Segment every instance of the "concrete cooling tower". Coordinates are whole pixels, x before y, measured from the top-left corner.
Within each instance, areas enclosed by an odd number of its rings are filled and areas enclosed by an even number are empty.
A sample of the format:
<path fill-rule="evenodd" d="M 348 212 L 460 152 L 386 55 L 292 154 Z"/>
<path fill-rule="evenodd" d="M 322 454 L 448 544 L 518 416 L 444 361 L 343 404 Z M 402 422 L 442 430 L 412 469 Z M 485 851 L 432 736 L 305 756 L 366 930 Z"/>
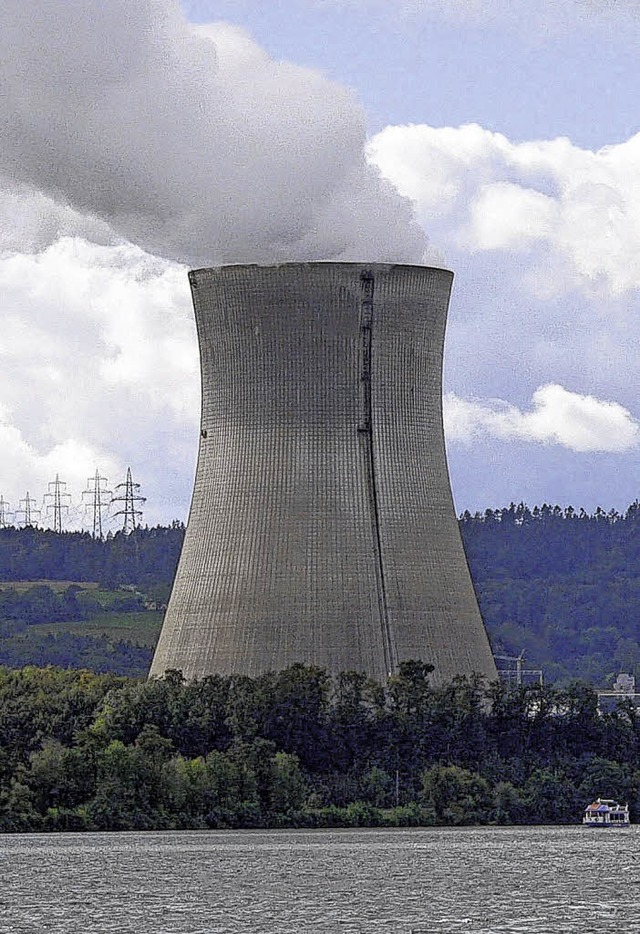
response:
<path fill-rule="evenodd" d="M 190 272 L 201 356 L 202 404 L 200 449 L 192 504 L 182 554 L 151 674 L 159 677 L 169 668 L 180 669 L 189 680 L 215 673 L 254 675 L 300 662 L 322 666 L 333 672 L 358 669 L 382 681 L 405 659 L 419 659 L 434 665 L 433 682 L 438 685 L 456 675 L 478 672 L 494 680 L 496 671 L 465 558 L 451 496 L 443 436 L 441 380 L 445 321 L 453 275 L 442 269 L 382 264 L 312 263 L 271 266 L 231 266 Z"/>

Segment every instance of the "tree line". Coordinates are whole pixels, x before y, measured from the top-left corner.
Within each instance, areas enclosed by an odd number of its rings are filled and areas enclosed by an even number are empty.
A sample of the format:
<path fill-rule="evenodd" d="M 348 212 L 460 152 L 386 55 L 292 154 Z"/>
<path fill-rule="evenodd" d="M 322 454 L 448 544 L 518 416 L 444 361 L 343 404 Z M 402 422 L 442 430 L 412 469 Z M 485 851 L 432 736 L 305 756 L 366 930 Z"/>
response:
<path fill-rule="evenodd" d="M 635 815 L 640 814 L 640 722 L 637 710 L 628 702 L 602 714 L 592 689 L 578 681 L 563 688 L 528 686 L 516 689 L 461 677 L 438 689 L 429 684 L 430 665 L 406 661 L 384 686 L 351 671 L 332 678 L 322 669 L 299 665 L 255 678 L 214 676 L 186 683 L 179 672 L 168 671 L 164 679 L 142 682 L 108 674 L 29 667 L 18 671 L 0 667 L 0 831 L 168 829 L 174 828 L 390 826 L 578 822 L 585 805 L 596 796 L 627 799 Z"/>
<path fill-rule="evenodd" d="M 184 523 L 175 521 L 166 527 L 138 528 L 128 533 L 121 531 L 102 538 L 95 538 L 87 532 L 54 532 L 33 527 L 0 529 L 0 581 L 56 581 L 99 582 L 107 588 L 123 583 L 137 585 L 146 592 L 155 586 L 170 586 L 175 573 L 184 535 Z"/>

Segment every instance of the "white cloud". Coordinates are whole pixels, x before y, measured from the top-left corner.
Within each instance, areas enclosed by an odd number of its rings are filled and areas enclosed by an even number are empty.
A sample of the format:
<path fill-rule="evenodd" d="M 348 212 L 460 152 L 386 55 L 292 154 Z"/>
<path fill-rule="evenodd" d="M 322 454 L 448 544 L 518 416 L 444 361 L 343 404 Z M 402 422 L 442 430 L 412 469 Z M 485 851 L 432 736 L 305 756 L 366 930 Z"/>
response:
<path fill-rule="evenodd" d="M 417 125 L 386 128 L 370 141 L 369 158 L 402 193 L 413 200 L 423 223 L 432 229 L 435 245 L 467 252 L 493 250 L 528 253 L 530 260 L 529 284 L 544 283 L 544 289 L 559 294 L 579 287 L 586 293 L 617 295 L 640 288 L 640 266 L 636 260 L 640 250 L 640 135 L 595 152 L 581 149 L 566 139 L 513 143 L 504 136 L 474 125 L 439 128 Z"/>
<path fill-rule="evenodd" d="M 10 254 L 0 259 L 0 290 L 4 311 L 4 329 L 0 352 L 5 358 L 4 379 L 0 374 L 0 400 L 10 412 L 19 408 L 24 390 L 6 369 L 17 366 L 31 375 L 30 382 L 55 386 L 60 374 L 78 381 L 77 402 L 84 405 L 89 398 L 96 402 L 97 389 L 104 390 L 101 379 L 110 387 L 134 387 L 141 406 L 166 405 L 181 417 L 192 417 L 197 405 L 197 394 L 183 392 L 185 380 L 192 382 L 198 372 L 194 325 L 185 267 L 155 258 L 125 243 L 117 247 L 100 246 L 75 239 L 63 239 L 38 254 Z M 64 410 L 71 400 L 67 397 L 59 406 Z"/>
<path fill-rule="evenodd" d="M 135 478 L 154 488 L 159 499 L 150 498 L 148 519 L 184 517 L 196 450 L 199 407 L 199 374 L 195 330 L 185 268 L 153 257 L 130 245 L 100 246 L 75 239 L 63 239 L 39 253 L 0 256 L 0 300 L 3 310 L 3 330 L 0 339 L 0 433 L 4 454 L 0 471 L 0 493 L 15 504 L 28 491 L 39 499 L 58 472 L 76 503 L 97 467 L 113 486 L 124 479 L 127 465 L 133 468 Z M 176 484 L 182 488 L 182 502 L 172 503 Z"/>
<path fill-rule="evenodd" d="M 410 208 L 364 159 L 365 118 L 354 94 L 315 71 L 272 60 L 244 31 L 226 24 L 192 27 L 175 0 L 114 0 L 100 5 L 88 0 L 51 4 L 5 0 L 0 18 L 0 122 L 4 142 L 0 150 L 0 172 L 19 186 L 26 199 L 33 190 L 56 204 L 54 220 L 38 225 L 18 218 L 12 227 L 14 240 L 24 235 L 25 245 L 56 234 L 56 224 L 68 227 L 60 232 L 86 234 L 67 225 L 105 221 L 116 234 L 154 253 L 194 265 L 214 263 L 321 259 L 420 260 L 426 248 L 425 234 L 413 221 Z"/>
<path fill-rule="evenodd" d="M 544 240 L 552 234 L 557 221 L 558 210 L 554 199 L 539 192 L 506 182 L 497 182 L 483 187 L 471 208 L 471 223 L 477 248 L 484 250 L 501 249 L 526 251 L 535 240 Z"/>
<path fill-rule="evenodd" d="M 487 435 L 504 440 L 515 440 L 545 444 L 556 444 L 577 452 L 621 452 L 636 448 L 640 445 L 640 424 L 627 409 L 617 403 L 599 400 L 591 396 L 571 392 L 557 384 L 548 384 L 540 387 L 534 392 L 530 411 L 525 411 L 501 401 L 467 401 L 450 392 L 445 397 L 445 421 L 447 437 L 450 441 L 468 442 L 477 435 Z"/>
<path fill-rule="evenodd" d="M 39 450 L 26 441 L 19 429 L 12 425 L 0 422 L 0 443 L 3 453 L 2 485 L 0 490 L 3 500 L 4 522 L 8 524 L 24 524 L 28 509 L 31 514 L 31 524 L 52 528 L 54 518 L 52 509 L 53 499 L 45 494 L 52 490 L 55 479 L 58 474 L 63 484 L 62 492 L 73 491 L 61 500 L 65 506 L 63 522 L 65 528 L 91 528 L 92 518 L 83 507 L 82 491 L 86 489 L 88 476 L 93 476 L 98 464 L 113 477 L 119 476 L 123 469 L 116 458 L 104 450 L 100 450 L 72 437 L 46 450 Z"/>

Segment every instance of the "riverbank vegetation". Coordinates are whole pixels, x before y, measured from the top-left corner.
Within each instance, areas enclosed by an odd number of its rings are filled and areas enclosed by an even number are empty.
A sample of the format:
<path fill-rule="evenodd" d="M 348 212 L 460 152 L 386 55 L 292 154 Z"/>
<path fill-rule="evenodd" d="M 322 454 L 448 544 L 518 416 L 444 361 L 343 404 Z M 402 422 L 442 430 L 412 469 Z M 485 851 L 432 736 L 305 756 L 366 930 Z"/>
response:
<path fill-rule="evenodd" d="M 600 714 L 594 690 L 577 681 L 562 689 L 534 686 L 515 688 L 463 678 L 436 690 L 429 685 L 429 665 L 408 661 L 384 687 L 350 671 L 333 680 L 321 669 L 299 666 L 253 679 L 212 677 L 187 684 L 178 672 L 169 672 L 164 679 L 144 682 L 108 674 L 30 667 L 19 670 L 0 668 L 0 832 L 190 828 L 391 826 L 577 822 L 586 803 L 598 795 L 628 800 L 636 819 L 640 812 L 640 716 L 629 701 Z"/>

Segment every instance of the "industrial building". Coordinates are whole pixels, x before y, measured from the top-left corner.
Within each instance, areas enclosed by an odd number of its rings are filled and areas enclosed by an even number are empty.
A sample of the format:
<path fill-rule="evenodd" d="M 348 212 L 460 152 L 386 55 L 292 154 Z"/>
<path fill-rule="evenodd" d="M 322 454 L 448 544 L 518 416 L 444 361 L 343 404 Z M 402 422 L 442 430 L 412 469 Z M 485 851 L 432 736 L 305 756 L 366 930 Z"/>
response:
<path fill-rule="evenodd" d="M 446 317 L 453 275 L 447 270 L 417 266 L 343 263 L 300 263 L 271 266 L 230 266 L 192 271 L 190 277 L 201 355 L 202 399 L 200 448 L 191 510 L 177 575 L 151 671 L 153 677 L 173 667 L 190 679 L 216 673 L 254 675 L 300 662 L 326 667 L 329 671 L 360 670 L 382 681 L 405 659 L 420 659 L 434 665 L 434 684 L 477 671 L 491 679 L 498 677 L 462 547 L 449 481 L 442 423 L 442 364 Z"/>

